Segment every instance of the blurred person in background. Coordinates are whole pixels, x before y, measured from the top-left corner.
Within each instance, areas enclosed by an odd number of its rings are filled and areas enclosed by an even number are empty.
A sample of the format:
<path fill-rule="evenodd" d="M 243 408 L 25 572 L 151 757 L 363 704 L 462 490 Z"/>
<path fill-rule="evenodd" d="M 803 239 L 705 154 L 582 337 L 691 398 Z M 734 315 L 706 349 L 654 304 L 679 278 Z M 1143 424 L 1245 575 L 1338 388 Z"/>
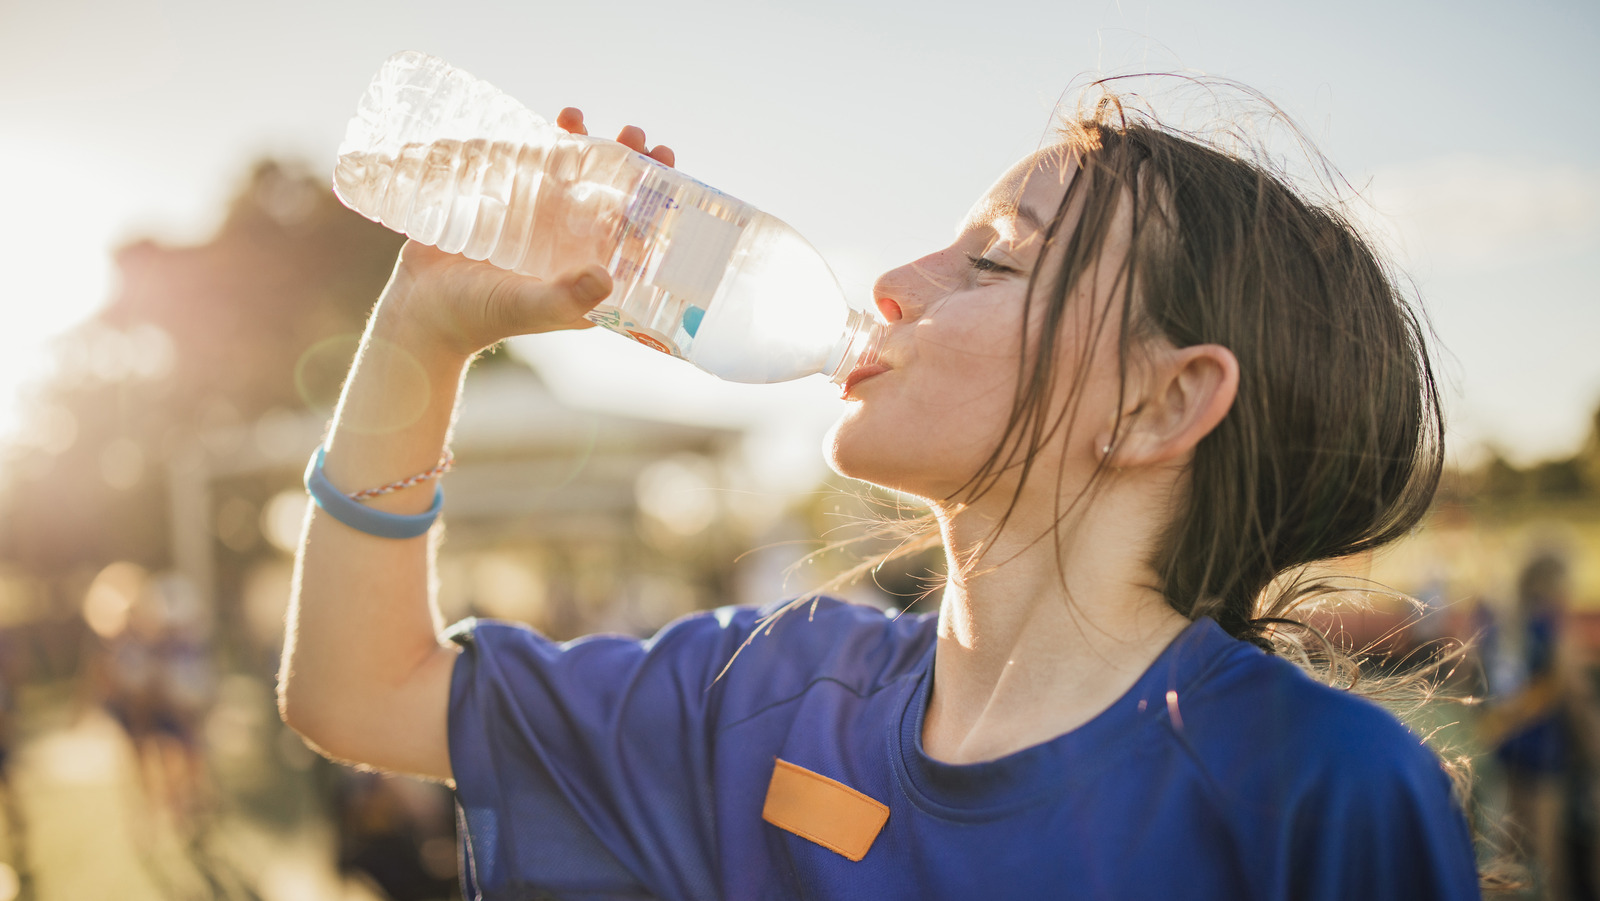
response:
<path fill-rule="evenodd" d="M 133 748 L 146 800 L 169 824 L 188 836 L 202 828 L 210 812 L 211 792 L 201 729 L 215 691 L 215 680 L 203 611 L 190 597 L 177 576 L 141 578 L 123 626 L 102 637 L 104 644 L 95 669 L 104 707 L 126 732 Z"/>
<path fill-rule="evenodd" d="M 1387 711 L 1350 691 L 1352 662 L 1316 645 L 1291 614 L 1331 588 L 1297 578 L 1308 564 L 1364 553 L 1406 534 L 1428 509 L 1442 468 L 1442 421 L 1421 327 L 1379 259 L 1335 210 L 1310 203 L 1266 168 L 1163 127 L 1109 95 L 1062 124 L 1058 142 L 1016 163 L 975 205 L 950 245 L 880 277 L 873 293 L 887 332 L 880 362 L 852 372 L 828 453 L 837 472 L 927 500 L 932 528 L 905 551 L 943 544 L 949 571 L 937 615 L 899 617 L 814 595 L 791 605 L 692 614 L 647 641 L 608 635 L 559 644 L 516 625 L 469 621 L 445 632 L 431 594 L 433 484 L 358 503 L 348 494 L 438 470 L 463 374 L 474 355 L 509 335 L 575 328 L 612 285 L 598 265 L 543 282 L 408 243 L 372 318 L 326 441 L 307 471 L 314 507 L 302 541 L 279 687 L 284 718 L 328 756 L 454 783 L 461 812 L 467 897 L 770 898 L 1469 899 L 1480 893 L 1470 830 L 1441 760 Z M 673 155 L 630 126 L 617 139 L 670 165 Z M 559 124 L 581 132 L 582 116 L 568 109 Z"/>
<path fill-rule="evenodd" d="M 1589 668 L 1566 625 L 1571 589 L 1569 565 L 1562 554 L 1539 551 L 1528 560 L 1517 579 L 1516 619 L 1504 625 L 1496 624 L 1485 639 L 1485 651 L 1497 661 L 1497 677 L 1490 678 L 1491 704 L 1480 725 L 1505 776 L 1511 828 L 1535 867 L 1540 897 L 1552 901 L 1595 898 L 1600 885 L 1600 839 L 1594 817 L 1600 806 L 1600 786 L 1595 777 L 1600 758 L 1600 713 Z"/>
<path fill-rule="evenodd" d="M 359 879 L 392 901 L 440 901 L 457 897 L 457 868 L 453 812 L 448 793 L 436 785 L 392 777 L 381 773 L 338 768 L 332 795 L 339 840 L 338 865 L 340 873 Z"/>
<path fill-rule="evenodd" d="M 217 811 L 203 732 L 204 721 L 216 696 L 216 676 L 207 611 L 186 579 L 174 573 L 151 575 L 134 564 L 123 562 L 106 567 L 91 585 L 85 603 L 85 617 L 99 640 L 98 652 L 89 656 L 91 691 L 128 737 L 144 803 L 131 809 L 141 820 L 133 824 L 131 835 L 146 846 L 140 860 L 159 883 L 171 885 L 170 878 L 155 869 L 154 840 L 157 829 L 171 829 L 182 841 L 196 872 L 220 892 L 227 876 L 218 871 L 229 867 L 208 852 L 204 843 Z"/>

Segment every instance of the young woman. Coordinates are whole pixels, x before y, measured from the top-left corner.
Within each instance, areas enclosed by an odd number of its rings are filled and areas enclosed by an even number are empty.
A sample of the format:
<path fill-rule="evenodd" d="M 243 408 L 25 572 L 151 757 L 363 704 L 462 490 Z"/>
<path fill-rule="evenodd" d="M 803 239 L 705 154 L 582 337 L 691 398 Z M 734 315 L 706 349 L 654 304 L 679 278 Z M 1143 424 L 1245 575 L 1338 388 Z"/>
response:
<path fill-rule="evenodd" d="M 471 621 L 444 632 L 430 598 L 429 489 L 397 491 L 356 507 L 342 495 L 433 468 L 447 440 L 459 381 L 472 355 L 509 335 L 576 327 L 610 287 L 597 266 L 543 284 L 411 243 L 376 308 L 328 439 L 307 477 L 317 499 L 302 547 L 279 692 L 286 720 L 331 757 L 455 782 L 469 889 L 485 898 L 977 898 L 1456 899 L 1479 893 L 1470 833 L 1437 757 L 1385 711 L 1284 659 L 1296 649 L 1282 615 L 1309 589 L 1286 580 L 1307 564 L 1366 551 L 1399 537 L 1423 515 L 1439 476 L 1441 420 L 1421 331 L 1377 258 L 1338 215 L 1306 202 L 1264 169 L 1125 114 L 1114 100 L 1064 127 L 1060 142 L 1017 163 L 972 208 L 951 245 L 882 276 L 874 295 L 888 330 L 879 364 L 855 371 L 827 453 L 840 473 L 927 499 L 950 563 L 937 617 L 898 617 L 822 598 L 776 621 L 769 610 L 727 609 L 686 617 L 647 642 L 604 636 L 558 645 L 521 626 Z M 618 139 L 644 153 L 644 133 L 630 127 Z"/>

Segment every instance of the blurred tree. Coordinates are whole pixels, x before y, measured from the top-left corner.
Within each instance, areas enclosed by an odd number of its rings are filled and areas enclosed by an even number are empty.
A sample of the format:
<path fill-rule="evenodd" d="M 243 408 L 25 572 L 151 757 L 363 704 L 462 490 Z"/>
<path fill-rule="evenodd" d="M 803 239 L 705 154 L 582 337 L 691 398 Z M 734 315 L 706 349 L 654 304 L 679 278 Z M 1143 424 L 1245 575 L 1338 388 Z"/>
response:
<path fill-rule="evenodd" d="M 1575 458 L 1591 495 L 1600 495 L 1600 407 L 1597 407 L 1592 416 L 1588 437 Z"/>
<path fill-rule="evenodd" d="M 58 375 L 35 399 L 31 428 L 9 452 L 9 479 L 0 498 L 0 558 L 54 582 L 126 559 L 156 571 L 171 566 L 166 467 L 176 452 L 206 430 L 252 423 L 269 412 L 331 404 L 363 321 L 392 267 L 401 237 L 345 209 L 306 167 L 268 160 L 254 166 L 215 236 L 202 246 L 174 247 L 138 239 L 115 252 L 121 286 L 104 310 L 60 341 Z M 315 366 L 319 346 L 344 359 L 336 365 Z M 76 604 L 68 589 L 58 601 Z"/>
<path fill-rule="evenodd" d="M 1592 414 L 1589 434 L 1576 453 L 1569 457 L 1546 460 L 1520 467 L 1510 461 L 1498 450 L 1492 450 L 1487 460 L 1471 470 L 1448 472 L 1441 487 L 1441 498 L 1477 506 L 1521 506 L 1586 502 L 1600 499 L 1600 407 Z"/>
<path fill-rule="evenodd" d="M 1578 499 L 1589 495 L 1590 487 L 1585 478 L 1579 457 L 1541 462 L 1531 467 L 1527 472 L 1533 495 L 1538 498 L 1552 500 Z"/>
<path fill-rule="evenodd" d="M 1497 449 L 1492 451 L 1488 459 L 1470 479 L 1477 484 L 1478 492 L 1483 499 L 1503 503 L 1520 501 L 1527 492 L 1528 480 L 1523 472 L 1507 459 Z"/>

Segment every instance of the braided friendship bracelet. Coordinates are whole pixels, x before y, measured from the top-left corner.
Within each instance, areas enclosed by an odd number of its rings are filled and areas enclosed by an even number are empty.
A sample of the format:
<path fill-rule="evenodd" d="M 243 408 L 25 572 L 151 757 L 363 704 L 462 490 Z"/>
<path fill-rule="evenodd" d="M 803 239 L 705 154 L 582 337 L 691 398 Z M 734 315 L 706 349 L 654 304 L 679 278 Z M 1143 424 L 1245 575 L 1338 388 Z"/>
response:
<path fill-rule="evenodd" d="M 452 452 L 446 447 L 438 465 L 427 471 L 377 487 L 348 494 L 349 498 L 358 501 L 395 492 L 415 485 L 425 481 L 438 478 L 451 470 L 455 462 Z"/>
<path fill-rule="evenodd" d="M 383 512 L 364 505 L 354 498 L 366 492 L 349 495 L 342 492 L 328 480 L 323 470 L 325 448 L 320 446 L 309 462 L 305 477 L 305 487 L 317 506 L 348 527 L 374 536 L 395 539 L 405 539 L 425 535 L 441 513 L 443 501 L 442 486 L 436 486 L 433 502 L 429 510 L 419 514 L 404 515 Z M 413 484 L 426 478 L 434 478 L 453 462 L 448 454 L 435 471 L 375 489 L 367 496 L 396 490 L 405 483 Z"/>

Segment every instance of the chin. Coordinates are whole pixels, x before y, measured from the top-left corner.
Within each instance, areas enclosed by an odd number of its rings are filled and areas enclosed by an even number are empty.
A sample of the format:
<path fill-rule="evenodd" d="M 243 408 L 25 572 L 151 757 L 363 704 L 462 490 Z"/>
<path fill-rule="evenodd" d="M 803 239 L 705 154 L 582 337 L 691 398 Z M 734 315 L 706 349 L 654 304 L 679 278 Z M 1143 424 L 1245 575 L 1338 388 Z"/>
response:
<path fill-rule="evenodd" d="M 823 451 L 825 460 L 830 468 L 839 475 L 851 478 L 863 478 L 857 475 L 857 455 L 854 451 L 857 443 L 852 439 L 850 419 L 852 411 L 846 413 L 830 427 L 824 438 Z"/>
<path fill-rule="evenodd" d="M 903 457 L 906 451 L 902 443 L 882 436 L 875 436 L 867 423 L 861 421 L 860 408 L 851 408 L 833 424 L 825 436 L 824 456 L 831 469 L 839 475 L 890 487 L 884 484 L 885 477 L 907 462 L 902 459 L 899 467 L 895 467 L 894 457 Z"/>
<path fill-rule="evenodd" d="M 900 434 L 886 435 L 873 433 L 866 423 L 857 421 L 854 409 L 836 421 L 826 434 L 823 457 L 836 474 L 897 492 L 925 499 L 938 496 L 919 476 L 918 470 L 929 461 L 928 449 Z"/>

